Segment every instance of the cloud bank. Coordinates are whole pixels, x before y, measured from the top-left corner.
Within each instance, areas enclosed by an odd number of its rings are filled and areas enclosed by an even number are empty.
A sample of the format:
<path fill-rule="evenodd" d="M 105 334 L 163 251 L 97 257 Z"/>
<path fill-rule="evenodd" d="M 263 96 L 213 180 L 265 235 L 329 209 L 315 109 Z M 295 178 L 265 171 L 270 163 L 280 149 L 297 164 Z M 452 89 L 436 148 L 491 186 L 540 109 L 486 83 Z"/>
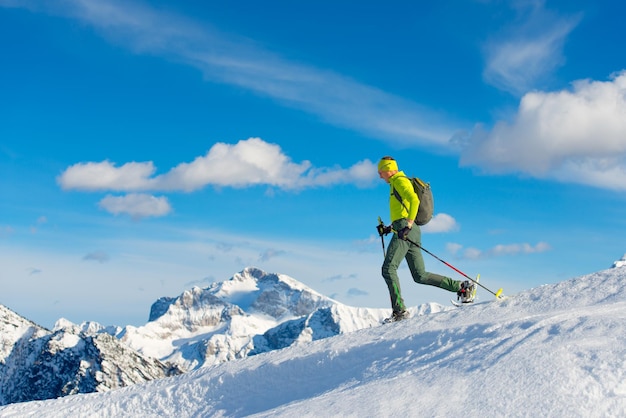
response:
<path fill-rule="evenodd" d="M 181 163 L 164 174 L 156 175 L 156 168 L 152 162 L 129 162 L 118 166 L 110 161 L 77 163 L 64 170 L 57 178 L 57 182 L 63 190 L 71 190 L 93 192 L 126 192 L 130 194 L 118 196 L 109 195 L 101 200 L 99 207 L 113 214 L 127 214 L 134 218 L 157 217 L 169 214 L 172 209 L 166 197 L 156 197 L 144 192 L 193 192 L 208 186 L 240 188 L 261 185 L 287 190 L 298 190 L 314 187 L 327 187 L 340 184 L 354 184 L 358 186 L 371 185 L 377 178 L 377 167 L 369 160 L 363 160 L 346 169 L 340 167 L 316 168 L 308 161 L 294 163 L 277 144 L 268 143 L 259 138 L 251 138 L 234 144 L 216 143 L 209 150 L 206 155 L 197 157 L 191 162 Z"/>
<path fill-rule="evenodd" d="M 476 166 L 488 173 L 524 173 L 539 178 L 547 178 L 616 190 L 626 190 L 626 70 L 612 76 L 609 81 L 580 80 L 573 83 L 571 90 L 552 92 L 532 92 L 525 95 L 521 100 L 517 113 L 511 122 L 500 121 L 489 131 L 478 125 L 469 138 L 461 155 L 460 164 L 464 166 Z"/>
<path fill-rule="evenodd" d="M 547 243 L 545 242 L 540 242 L 533 246 L 533 245 L 526 243 L 504 244 L 499 244 L 488 250 L 481 250 L 473 247 L 465 248 L 461 245 L 456 243 L 451 243 L 447 244 L 447 251 L 452 254 L 467 259 L 476 259 L 497 257 L 510 255 L 527 254 L 541 253 L 549 251 L 553 248 Z"/>
<path fill-rule="evenodd" d="M 247 187 L 257 185 L 270 186 L 286 190 L 292 190 L 340 184 L 353 184 L 364 186 L 371 184 L 376 178 L 376 165 L 369 160 L 363 160 L 346 169 L 338 167 L 326 168 L 316 168 L 308 161 L 293 163 L 277 144 L 268 143 L 259 138 L 252 138 L 233 144 L 217 143 L 210 148 L 206 155 L 197 157 L 191 162 L 181 163 L 163 175 L 155 175 L 157 169 L 152 162 L 131 162 L 118 166 L 110 161 L 77 163 L 67 168 L 57 179 L 58 184 L 65 190 L 96 191 L 165 191 L 192 192 L 210 185 L 218 187 Z"/>

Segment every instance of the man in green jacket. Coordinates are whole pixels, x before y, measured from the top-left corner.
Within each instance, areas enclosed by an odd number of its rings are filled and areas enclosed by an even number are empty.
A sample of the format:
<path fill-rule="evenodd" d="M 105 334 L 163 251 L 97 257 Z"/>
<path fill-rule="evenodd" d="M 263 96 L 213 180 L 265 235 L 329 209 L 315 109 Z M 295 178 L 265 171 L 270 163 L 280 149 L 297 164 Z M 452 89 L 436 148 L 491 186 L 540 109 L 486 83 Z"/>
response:
<path fill-rule="evenodd" d="M 388 156 L 382 158 L 378 164 L 378 172 L 381 179 L 390 184 L 389 204 L 392 226 L 379 226 L 379 232 L 381 236 L 395 231 L 388 248 L 382 268 L 382 274 L 388 287 L 393 313 L 387 322 L 403 320 L 409 316 L 401 294 L 399 279 L 397 271 L 402 260 L 406 260 L 413 278 L 416 283 L 431 285 L 456 293 L 460 296 L 463 302 L 471 302 L 470 298 L 474 293 L 474 284 L 468 281 L 459 281 L 437 274 L 426 271 L 420 248 L 410 242 L 421 244 L 421 228 L 413 223 L 419 209 L 419 199 L 413 188 L 411 181 L 403 172 L 399 171 L 397 163 L 393 158 Z M 401 198 L 402 202 L 393 195 L 394 188 Z"/>

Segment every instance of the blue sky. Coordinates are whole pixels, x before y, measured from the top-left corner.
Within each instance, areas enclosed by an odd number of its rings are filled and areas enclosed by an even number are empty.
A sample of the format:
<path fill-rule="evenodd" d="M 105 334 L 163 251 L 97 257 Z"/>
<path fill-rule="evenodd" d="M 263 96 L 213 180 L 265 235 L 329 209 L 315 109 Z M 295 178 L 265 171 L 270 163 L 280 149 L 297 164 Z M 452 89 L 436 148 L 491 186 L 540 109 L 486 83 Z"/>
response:
<path fill-rule="evenodd" d="M 176 296 L 185 289 L 227 279 L 248 265 L 290 276 L 351 306 L 389 307 L 388 294 L 380 273 L 383 253 L 375 228 L 378 215 L 388 222 L 388 186 L 378 178 L 374 165 L 382 155 L 393 155 L 404 172 L 427 179 L 434 189 L 436 217 L 423 231 L 423 246 L 472 276 L 480 272 L 484 284 L 509 294 L 606 268 L 626 252 L 623 209 L 626 198 L 626 58 L 618 44 L 626 35 L 622 22 L 625 7 L 617 2 L 547 1 L 358 2 L 354 1 L 252 2 L 66 0 L 57 2 L 0 0 L 0 186 L 3 198 L 0 202 L 0 303 L 47 327 L 60 318 L 120 325 L 145 323 L 151 303 L 161 296 Z M 413 283 L 406 268 L 400 270 L 405 300 L 410 306 L 432 301 L 446 303 L 453 294 Z M 425 253 L 428 270 L 460 277 Z"/>

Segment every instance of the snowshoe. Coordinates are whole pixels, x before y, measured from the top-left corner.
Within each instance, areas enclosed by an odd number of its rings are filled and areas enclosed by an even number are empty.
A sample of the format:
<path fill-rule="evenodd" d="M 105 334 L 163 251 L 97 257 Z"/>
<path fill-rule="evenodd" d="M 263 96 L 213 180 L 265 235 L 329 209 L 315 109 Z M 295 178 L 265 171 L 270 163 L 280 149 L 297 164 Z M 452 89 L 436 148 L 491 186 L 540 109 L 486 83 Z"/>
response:
<path fill-rule="evenodd" d="M 468 280 L 461 283 L 461 289 L 457 293 L 457 300 L 463 303 L 472 303 L 476 297 L 477 288 L 476 284 Z"/>
<path fill-rule="evenodd" d="M 404 319 L 405 319 L 409 318 L 410 314 L 407 310 L 404 310 L 400 311 L 393 311 L 392 316 L 383 320 L 383 323 L 388 323 L 400 321 Z"/>

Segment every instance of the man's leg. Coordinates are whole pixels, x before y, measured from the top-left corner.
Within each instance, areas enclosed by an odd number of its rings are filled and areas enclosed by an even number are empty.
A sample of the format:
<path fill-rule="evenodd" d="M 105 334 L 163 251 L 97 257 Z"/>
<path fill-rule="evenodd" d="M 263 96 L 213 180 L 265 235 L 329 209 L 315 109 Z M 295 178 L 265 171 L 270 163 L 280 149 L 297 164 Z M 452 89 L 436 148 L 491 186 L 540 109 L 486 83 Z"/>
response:
<path fill-rule="evenodd" d="M 401 293 L 399 278 L 397 272 L 399 265 L 406 255 L 410 245 L 408 242 L 401 240 L 394 234 L 389 244 L 388 248 L 382 268 L 382 274 L 388 287 L 393 311 L 397 312 L 405 310 L 404 302 Z"/>
<path fill-rule="evenodd" d="M 448 277 L 426 271 L 422 254 L 421 249 L 415 245 L 411 244 L 406 256 L 407 263 L 411 272 L 414 281 L 417 283 L 429 285 L 441 288 L 453 292 L 457 292 L 461 286 L 461 282 Z M 421 244 L 421 232 L 419 227 L 414 226 L 409 234 L 408 238 L 415 243 Z"/>

